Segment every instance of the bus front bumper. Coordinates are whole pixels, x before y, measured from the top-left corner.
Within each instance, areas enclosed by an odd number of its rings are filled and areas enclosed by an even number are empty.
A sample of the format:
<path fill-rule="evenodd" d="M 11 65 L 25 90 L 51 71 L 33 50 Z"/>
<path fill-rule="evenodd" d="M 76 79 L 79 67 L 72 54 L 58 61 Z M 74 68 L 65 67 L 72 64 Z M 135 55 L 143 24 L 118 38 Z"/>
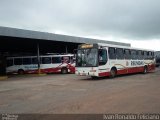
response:
<path fill-rule="evenodd" d="M 78 68 L 77 70 L 76 68 L 75 74 L 81 76 L 98 76 L 98 71 L 94 68 Z"/>

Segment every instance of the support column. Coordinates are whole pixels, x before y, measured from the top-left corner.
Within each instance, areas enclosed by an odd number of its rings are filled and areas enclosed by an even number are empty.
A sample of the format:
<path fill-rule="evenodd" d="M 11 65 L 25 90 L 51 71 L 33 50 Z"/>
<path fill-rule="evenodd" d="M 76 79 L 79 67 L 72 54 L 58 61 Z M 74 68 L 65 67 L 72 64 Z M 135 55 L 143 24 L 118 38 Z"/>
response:
<path fill-rule="evenodd" d="M 39 43 L 37 41 L 37 54 L 38 66 L 38 74 L 42 73 L 41 72 L 40 67 L 40 60 L 39 47 Z"/>
<path fill-rule="evenodd" d="M 6 74 L 6 59 L 3 53 L 0 52 L 0 76 L 5 76 Z"/>
<path fill-rule="evenodd" d="M 68 47 L 66 45 L 66 55 L 68 52 Z"/>

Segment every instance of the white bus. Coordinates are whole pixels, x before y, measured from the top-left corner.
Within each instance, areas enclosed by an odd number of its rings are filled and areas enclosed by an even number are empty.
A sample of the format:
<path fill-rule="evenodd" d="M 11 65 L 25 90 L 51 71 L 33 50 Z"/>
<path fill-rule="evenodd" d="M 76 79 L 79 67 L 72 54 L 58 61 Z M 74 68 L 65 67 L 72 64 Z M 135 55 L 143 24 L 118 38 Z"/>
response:
<path fill-rule="evenodd" d="M 115 45 L 102 44 L 99 43 L 95 44 L 83 44 L 78 46 L 78 48 L 76 58 L 76 64 L 75 73 L 78 75 L 84 76 L 99 77 L 106 76 L 115 77 L 116 75 L 123 74 L 137 73 L 140 72 L 146 73 L 155 69 L 155 64 L 154 51 L 149 50 L 145 50 L 128 47 Z"/>
<path fill-rule="evenodd" d="M 160 51 L 156 51 L 155 54 L 156 66 L 157 67 L 159 67 L 160 65 Z"/>
<path fill-rule="evenodd" d="M 70 73 L 74 73 L 75 71 L 75 64 L 74 55 L 72 54 L 67 54 L 65 55 L 46 55 L 40 56 L 40 72 L 43 73 L 55 73 L 60 72 L 64 74 L 69 72 Z M 28 73 L 38 73 L 38 60 L 37 56 L 21 56 L 17 57 L 8 57 L 7 60 L 7 65 L 6 72 L 9 73 L 17 73 L 21 74 Z"/>

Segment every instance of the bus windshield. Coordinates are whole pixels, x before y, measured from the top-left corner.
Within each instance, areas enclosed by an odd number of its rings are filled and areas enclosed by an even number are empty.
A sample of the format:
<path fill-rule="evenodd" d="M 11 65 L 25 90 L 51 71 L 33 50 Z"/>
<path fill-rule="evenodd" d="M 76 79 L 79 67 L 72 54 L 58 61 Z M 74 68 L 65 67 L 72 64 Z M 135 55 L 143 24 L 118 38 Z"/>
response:
<path fill-rule="evenodd" d="M 92 67 L 97 66 L 98 60 L 97 62 L 98 58 L 98 49 L 92 48 L 90 49 L 79 49 L 77 52 L 77 62 L 76 66 L 81 67 Z"/>

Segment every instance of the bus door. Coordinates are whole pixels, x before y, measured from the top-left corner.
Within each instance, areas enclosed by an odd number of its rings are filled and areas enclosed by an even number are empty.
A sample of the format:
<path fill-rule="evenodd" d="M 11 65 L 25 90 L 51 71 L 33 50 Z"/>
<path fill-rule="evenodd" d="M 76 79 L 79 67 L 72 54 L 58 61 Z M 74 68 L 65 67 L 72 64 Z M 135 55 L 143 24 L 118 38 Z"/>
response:
<path fill-rule="evenodd" d="M 108 59 L 107 50 L 105 49 L 99 49 L 98 56 L 99 72 L 101 74 L 103 75 L 101 76 L 106 76 L 107 72 L 107 64 L 106 66 Z"/>

